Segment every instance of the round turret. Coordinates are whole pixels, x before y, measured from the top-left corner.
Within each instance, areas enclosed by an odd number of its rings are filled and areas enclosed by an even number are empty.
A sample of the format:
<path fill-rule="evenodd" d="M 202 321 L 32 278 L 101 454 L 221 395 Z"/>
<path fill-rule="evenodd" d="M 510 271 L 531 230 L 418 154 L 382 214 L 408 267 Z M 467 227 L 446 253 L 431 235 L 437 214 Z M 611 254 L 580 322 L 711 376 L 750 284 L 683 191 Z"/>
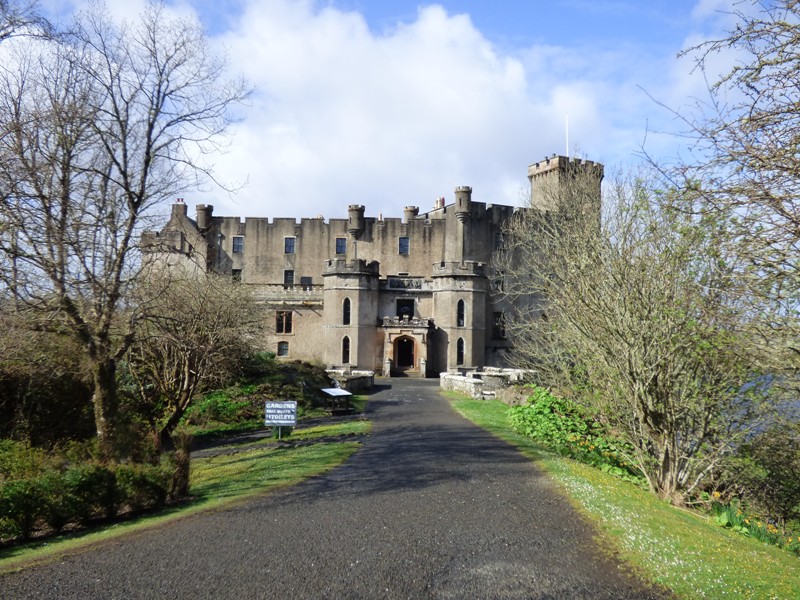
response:
<path fill-rule="evenodd" d="M 404 222 L 408 223 L 409 222 L 418 216 L 419 212 L 419 208 L 416 206 L 406 206 L 404 209 Z"/>
<path fill-rule="evenodd" d="M 348 210 L 348 233 L 354 238 L 358 238 L 364 230 L 364 211 L 365 209 L 363 205 L 349 205 Z"/>
<path fill-rule="evenodd" d="M 471 212 L 471 200 L 472 188 L 469 186 L 460 186 L 455 189 L 455 212 L 459 221 L 463 223 L 469 219 Z"/>
<path fill-rule="evenodd" d="M 196 206 L 197 220 L 196 218 L 198 230 L 206 230 L 210 228 L 212 223 L 213 205 L 207 205 L 201 204 Z"/>

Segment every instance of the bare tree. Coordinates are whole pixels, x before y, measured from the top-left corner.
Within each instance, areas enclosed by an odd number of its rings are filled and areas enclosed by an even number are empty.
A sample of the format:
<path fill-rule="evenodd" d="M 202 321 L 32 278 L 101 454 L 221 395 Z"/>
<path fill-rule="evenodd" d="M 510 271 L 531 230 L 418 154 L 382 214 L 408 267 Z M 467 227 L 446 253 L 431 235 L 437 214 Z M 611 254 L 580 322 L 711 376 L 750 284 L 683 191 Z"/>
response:
<path fill-rule="evenodd" d="M 69 33 L 52 40 L 13 39 L 15 60 L 0 69 L 0 215 L 3 225 L 0 235 L 0 282 L 27 308 L 47 313 L 67 324 L 84 348 L 93 370 L 95 421 L 101 452 L 112 457 L 117 414 L 116 365 L 133 341 L 133 329 L 140 312 L 124 305 L 125 295 L 140 265 L 137 242 L 146 218 L 158 204 L 210 175 L 202 156 L 216 148 L 231 119 L 230 108 L 248 94 L 243 81 L 224 81 L 224 61 L 211 55 L 197 24 L 169 18 L 160 2 L 150 3 L 136 24 L 115 24 L 99 4 L 78 17 Z"/>
<path fill-rule="evenodd" d="M 163 445 L 167 442 L 196 395 L 214 385 L 223 383 L 236 373 L 244 358 L 251 349 L 248 343 L 259 321 L 256 304 L 250 291 L 224 277 L 200 274 L 178 280 L 173 277 L 167 287 L 154 280 L 141 282 L 146 286 L 155 285 L 159 293 L 149 307 L 148 316 L 139 323 L 136 338 L 127 357 L 129 368 L 142 401 L 153 408 L 158 441 Z M 145 292 L 146 297 L 152 297 L 151 293 Z"/>
<path fill-rule="evenodd" d="M 27 0 L 23 2 L 17 2 L 13 0 L 0 0 L 0 42 L 18 35 L 46 35 L 52 32 L 51 26 L 38 12 L 38 2 L 34 0 Z"/>
<path fill-rule="evenodd" d="M 756 299 L 771 303 L 760 326 L 765 344 L 782 344 L 789 354 L 775 372 L 800 369 L 800 326 L 796 317 L 800 312 L 800 157 L 797 151 L 800 140 L 800 113 L 797 102 L 800 89 L 800 6 L 798 0 L 759 1 L 733 2 L 732 13 L 737 23 L 723 38 L 706 42 L 683 51 L 683 56 L 692 58 L 709 83 L 707 96 L 698 100 L 695 106 L 675 114 L 685 127 L 681 133 L 693 148 L 689 160 L 661 167 L 676 187 L 695 190 L 694 195 L 681 197 L 680 208 L 689 212 L 713 214 L 727 222 L 729 238 L 736 242 L 735 249 L 748 263 L 741 274 Z M 719 77 L 714 70 L 714 58 L 720 55 L 732 56 L 735 65 Z"/>
<path fill-rule="evenodd" d="M 506 326 L 514 348 L 512 357 L 519 367 L 532 368 L 540 382 L 592 409 L 632 447 L 630 461 L 641 469 L 654 493 L 679 502 L 706 480 L 725 455 L 771 417 L 769 389 L 761 375 L 758 352 L 750 341 L 748 313 L 725 244 L 719 242 L 720 225 L 711 217 L 698 218 L 670 209 L 671 195 L 655 190 L 648 177 L 620 178 L 610 184 L 602 223 L 597 212 L 596 178 L 576 176 L 564 184 L 548 212 L 533 208 L 519 212 L 506 234 L 508 248 L 503 265 L 507 293 L 518 309 Z"/>

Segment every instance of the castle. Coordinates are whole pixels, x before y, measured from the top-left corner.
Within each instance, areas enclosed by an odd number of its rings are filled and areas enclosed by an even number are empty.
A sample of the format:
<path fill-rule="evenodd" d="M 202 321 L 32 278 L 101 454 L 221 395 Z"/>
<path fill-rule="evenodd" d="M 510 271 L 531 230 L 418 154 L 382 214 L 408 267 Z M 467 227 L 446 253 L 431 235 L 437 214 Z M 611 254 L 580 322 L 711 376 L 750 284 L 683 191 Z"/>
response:
<path fill-rule="evenodd" d="M 263 347 L 280 357 L 319 361 L 329 366 L 373 370 L 385 375 L 436 376 L 441 372 L 506 364 L 505 353 L 510 347 L 503 323 L 511 308 L 501 294 L 503 274 L 492 267 L 493 254 L 504 251 L 503 226 L 518 210 L 552 210 L 553 193 L 570 173 L 580 170 L 596 175 L 598 199 L 603 172 L 602 164 L 555 155 L 528 167 L 532 209 L 482 203 L 473 200 L 471 187 L 457 187 L 452 205 L 440 197 L 429 212 L 421 213 L 417 206 L 405 206 L 403 218 L 365 217 L 365 206 L 349 205 L 347 219 L 302 218 L 246 218 L 214 216 L 212 206 L 197 205 L 196 220 L 190 219 L 182 201 L 173 205 L 170 219 L 161 231 L 144 233 L 143 245 L 169 264 L 228 274 L 235 281 L 253 288 L 266 310 L 268 325 Z"/>

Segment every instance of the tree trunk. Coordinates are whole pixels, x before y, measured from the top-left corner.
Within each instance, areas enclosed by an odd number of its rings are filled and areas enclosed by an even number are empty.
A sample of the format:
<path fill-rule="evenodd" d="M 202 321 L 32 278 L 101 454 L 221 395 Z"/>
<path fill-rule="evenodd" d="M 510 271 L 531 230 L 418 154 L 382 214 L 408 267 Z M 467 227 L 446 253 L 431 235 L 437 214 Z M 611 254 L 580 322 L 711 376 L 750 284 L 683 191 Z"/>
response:
<path fill-rule="evenodd" d="M 118 412 L 118 400 L 116 390 L 116 361 L 112 358 L 96 359 L 92 367 L 93 371 L 94 389 L 92 400 L 93 404 L 99 450 L 103 460 L 108 461 L 116 456 L 116 431 Z"/>
<path fill-rule="evenodd" d="M 174 410 L 165 424 L 159 432 L 159 450 L 175 447 L 172 439 L 172 435 L 179 423 L 184 413 L 184 410 L 180 404 Z"/>

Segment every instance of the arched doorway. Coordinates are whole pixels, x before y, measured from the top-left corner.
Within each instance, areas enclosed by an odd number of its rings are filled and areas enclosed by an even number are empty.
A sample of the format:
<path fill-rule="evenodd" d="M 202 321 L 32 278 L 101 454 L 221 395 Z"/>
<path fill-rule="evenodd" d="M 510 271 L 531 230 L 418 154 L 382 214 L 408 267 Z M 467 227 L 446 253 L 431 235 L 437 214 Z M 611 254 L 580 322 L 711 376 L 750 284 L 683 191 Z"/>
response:
<path fill-rule="evenodd" d="M 415 362 L 415 343 L 414 339 L 406 336 L 402 336 L 395 340 L 394 349 L 395 367 L 399 370 L 409 370 L 414 368 Z"/>

